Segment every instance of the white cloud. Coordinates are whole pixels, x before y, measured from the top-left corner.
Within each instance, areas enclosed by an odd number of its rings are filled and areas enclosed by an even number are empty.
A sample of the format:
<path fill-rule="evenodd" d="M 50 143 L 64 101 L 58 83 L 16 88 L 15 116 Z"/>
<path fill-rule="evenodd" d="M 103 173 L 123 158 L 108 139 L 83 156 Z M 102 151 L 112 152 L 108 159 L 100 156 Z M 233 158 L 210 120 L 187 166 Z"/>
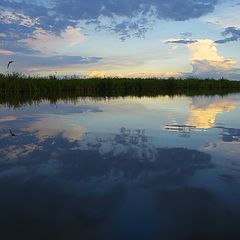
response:
<path fill-rule="evenodd" d="M 189 44 L 187 45 L 190 50 L 191 54 L 191 57 L 190 62 L 193 68 L 193 70 L 191 74 L 201 77 L 214 78 L 220 78 L 222 77 L 234 79 L 238 79 L 240 76 L 240 71 L 239 69 L 234 67 L 237 63 L 235 60 L 223 57 L 218 54 L 218 50 L 217 49 L 216 44 L 213 40 L 207 39 L 203 39 L 205 40 L 199 40 L 195 43 Z"/>
<path fill-rule="evenodd" d="M 182 44 L 187 47 L 190 51 L 190 63 L 193 69 L 191 73 L 183 73 L 183 76 L 194 76 L 202 78 L 223 78 L 221 77 L 232 79 L 240 79 L 240 69 L 234 67 L 237 63 L 235 60 L 219 55 L 217 45 L 214 40 L 208 39 L 198 39 L 194 40 L 190 39 L 171 39 L 164 42 L 169 43 L 177 45 Z"/>
<path fill-rule="evenodd" d="M 196 43 L 188 44 L 188 47 L 191 51 L 191 59 L 192 61 L 197 60 L 203 60 L 216 61 L 220 61 L 220 62 L 224 60 L 224 57 L 218 55 L 217 49 L 213 40 L 207 39 L 203 39 L 205 40 L 198 40 Z"/>
<path fill-rule="evenodd" d="M 30 18 L 30 17 L 23 14 L 24 13 L 16 12 L 11 11 L 13 10 L 0 9 L 0 22 L 6 24 L 11 24 L 16 23 L 22 26 L 29 27 L 31 27 L 37 25 L 39 22 L 39 18 Z"/>
<path fill-rule="evenodd" d="M 73 47 L 74 47 L 83 42 L 84 38 L 83 34 L 81 33 L 79 28 L 68 27 L 59 35 L 57 35 L 53 33 L 48 32 L 40 28 L 37 29 L 34 33 L 32 38 L 22 40 L 18 41 L 27 45 L 33 49 L 38 51 L 44 54 L 57 54 L 66 52 Z"/>

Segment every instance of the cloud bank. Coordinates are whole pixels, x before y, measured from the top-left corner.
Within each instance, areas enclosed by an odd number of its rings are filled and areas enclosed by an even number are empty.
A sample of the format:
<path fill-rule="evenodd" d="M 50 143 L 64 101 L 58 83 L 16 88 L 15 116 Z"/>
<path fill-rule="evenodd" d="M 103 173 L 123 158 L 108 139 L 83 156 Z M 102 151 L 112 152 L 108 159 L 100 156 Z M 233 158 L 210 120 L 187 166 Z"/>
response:
<path fill-rule="evenodd" d="M 28 0 L 2 0 L 0 6 L 0 26 L 4 34 L 8 34 L 8 31 L 13 32 L 21 26 L 21 33 L 16 37 L 20 38 L 34 32 L 37 28 L 41 28 L 46 31 L 50 31 L 56 33 L 60 33 L 70 26 L 75 28 L 81 21 L 90 24 L 95 24 L 98 29 L 107 29 L 118 34 L 122 40 L 132 35 L 139 37 L 143 36 L 150 27 L 149 23 L 152 19 L 161 20 L 183 21 L 201 17 L 213 11 L 219 0 L 207 0 L 203 1 L 195 0 L 188 0 L 182 1 L 174 0 L 150 0 L 148 1 L 138 0 L 58 0 L 26 1 Z"/>

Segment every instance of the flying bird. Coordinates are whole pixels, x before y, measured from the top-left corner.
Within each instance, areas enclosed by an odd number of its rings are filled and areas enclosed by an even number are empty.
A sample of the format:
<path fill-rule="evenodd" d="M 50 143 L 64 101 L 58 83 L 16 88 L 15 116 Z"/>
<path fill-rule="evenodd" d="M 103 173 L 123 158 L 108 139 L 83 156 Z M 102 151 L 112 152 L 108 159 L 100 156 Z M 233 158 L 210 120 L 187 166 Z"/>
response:
<path fill-rule="evenodd" d="M 14 61 L 9 61 L 7 67 L 8 70 L 10 66 Z"/>
<path fill-rule="evenodd" d="M 13 133 L 11 129 L 9 129 L 9 131 L 12 137 L 18 136 L 17 135 Z"/>

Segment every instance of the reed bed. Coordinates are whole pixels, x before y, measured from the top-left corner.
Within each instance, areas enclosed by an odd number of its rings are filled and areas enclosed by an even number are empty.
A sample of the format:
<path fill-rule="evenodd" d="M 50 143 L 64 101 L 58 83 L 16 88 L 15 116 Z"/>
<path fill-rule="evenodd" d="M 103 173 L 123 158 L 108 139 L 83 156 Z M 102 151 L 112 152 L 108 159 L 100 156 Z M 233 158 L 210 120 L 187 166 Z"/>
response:
<path fill-rule="evenodd" d="M 34 103 L 43 100 L 47 100 L 51 102 L 55 102 L 59 100 L 75 100 L 79 97 L 97 97 L 104 98 L 124 96 L 136 96 L 140 97 L 144 96 L 153 97 L 161 95 L 169 95 L 167 96 L 182 95 L 190 96 L 199 95 L 223 95 L 240 92 L 240 81 L 232 81 L 224 79 L 215 80 L 213 79 L 197 79 L 193 78 L 181 79 L 170 78 L 166 79 L 148 78 L 83 78 L 71 77 L 58 79 L 54 76 L 46 77 L 29 77 L 16 73 L 6 75 L 0 74 L 0 104 L 19 105 L 26 103 Z"/>

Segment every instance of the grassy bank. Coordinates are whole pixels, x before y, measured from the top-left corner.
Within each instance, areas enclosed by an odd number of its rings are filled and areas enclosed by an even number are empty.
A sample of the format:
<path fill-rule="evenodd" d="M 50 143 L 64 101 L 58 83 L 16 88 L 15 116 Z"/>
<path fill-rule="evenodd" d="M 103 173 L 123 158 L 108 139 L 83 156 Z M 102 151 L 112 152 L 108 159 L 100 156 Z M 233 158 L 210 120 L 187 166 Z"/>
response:
<path fill-rule="evenodd" d="M 144 96 L 173 95 L 185 95 L 189 96 L 198 95 L 222 95 L 240 92 L 240 81 L 235 81 L 206 79 L 204 80 L 188 78 L 190 79 L 176 79 L 172 78 L 166 79 L 144 79 L 114 78 L 93 78 L 81 79 L 72 77 L 65 79 L 58 79 L 54 77 L 40 78 L 27 77 L 17 74 L 13 74 L 9 75 L 0 75 L 0 104 L 22 104 L 26 102 L 35 102 L 44 99 L 54 102 L 60 99 L 75 99 L 78 97 L 107 97 L 130 96 Z"/>

